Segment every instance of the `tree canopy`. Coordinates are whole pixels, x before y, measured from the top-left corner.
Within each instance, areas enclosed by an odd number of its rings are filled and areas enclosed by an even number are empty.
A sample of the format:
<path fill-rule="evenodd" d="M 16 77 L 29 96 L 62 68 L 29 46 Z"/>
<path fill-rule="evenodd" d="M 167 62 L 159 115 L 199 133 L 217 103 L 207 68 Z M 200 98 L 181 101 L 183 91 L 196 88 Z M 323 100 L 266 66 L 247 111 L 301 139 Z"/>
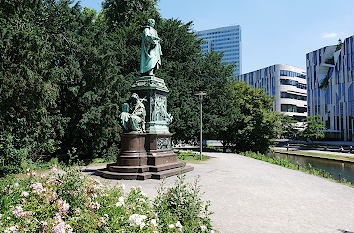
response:
<path fill-rule="evenodd" d="M 271 100 L 260 90 L 255 90 L 244 84 L 232 81 L 233 66 L 222 62 L 222 54 L 214 53 L 202 54 L 200 45 L 202 41 L 198 39 L 191 22 L 185 23 L 177 19 L 163 19 L 157 9 L 155 0 L 104 0 L 102 12 L 80 7 L 80 3 L 70 0 L 2 0 L 0 4 L 0 139 L 0 155 L 4 159 L 11 150 L 26 159 L 43 159 L 43 154 L 48 157 L 61 156 L 74 147 L 85 160 L 99 156 L 114 158 L 119 153 L 121 127 L 119 122 L 120 106 L 129 98 L 130 88 L 134 78 L 138 76 L 142 27 L 148 18 L 155 18 L 156 27 L 162 40 L 163 58 L 162 68 L 157 71 L 156 75 L 164 79 L 170 91 L 168 95 L 168 110 L 175 118 L 170 128 L 175 140 L 197 139 L 199 134 L 199 100 L 194 94 L 202 90 L 207 92 L 205 103 L 205 132 L 209 139 L 222 139 L 226 145 L 233 145 L 242 150 L 262 150 L 267 147 L 272 136 L 272 124 L 274 116 L 271 112 Z"/>

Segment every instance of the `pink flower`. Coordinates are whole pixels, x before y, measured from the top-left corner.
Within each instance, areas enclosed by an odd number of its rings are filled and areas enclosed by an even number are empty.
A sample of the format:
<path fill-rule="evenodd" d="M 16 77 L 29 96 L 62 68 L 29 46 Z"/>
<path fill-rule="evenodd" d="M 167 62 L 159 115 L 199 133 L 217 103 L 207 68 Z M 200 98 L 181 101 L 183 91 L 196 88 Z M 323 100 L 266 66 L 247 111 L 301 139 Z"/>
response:
<path fill-rule="evenodd" d="M 60 215 L 62 214 L 66 214 L 68 212 L 69 208 L 70 207 L 68 203 L 64 200 L 59 199 L 57 202 L 57 208 L 59 209 L 59 213 Z"/>
<path fill-rule="evenodd" d="M 92 202 L 90 197 L 89 199 L 88 197 L 88 199 L 87 203 L 86 203 L 89 208 L 95 209 L 99 209 L 100 208 L 100 204 L 96 201 L 97 202 Z"/>
<path fill-rule="evenodd" d="M 53 232 L 54 233 L 69 233 L 73 232 L 73 230 L 69 224 L 65 224 L 65 222 L 64 222 L 59 214 L 58 213 L 55 217 L 55 224 L 58 224 L 52 228 Z"/>
<path fill-rule="evenodd" d="M 40 223 L 42 227 L 42 232 L 49 232 L 49 230 L 48 223 L 45 221 L 40 221 Z"/>
<path fill-rule="evenodd" d="M 25 191 L 21 193 L 21 196 L 26 197 L 30 194 L 29 193 Z"/>
<path fill-rule="evenodd" d="M 33 215 L 33 212 L 31 211 L 23 211 L 22 207 L 21 206 L 17 206 L 14 208 L 11 206 L 10 208 L 14 210 L 12 211 L 15 216 L 17 217 L 21 217 L 26 216 Z"/>
<path fill-rule="evenodd" d="M 20 184 L 16 183 L 15 182 L 14 187 L 18 188 L 20 186 L 18 185 Z"/>
<path fill-rule="evenodd" d="M 33 176 L 36 175 L 36 172 L 32 171 L 28 168 L 27 170 L 27 174 L 25 175 L 29 176 Z"/>
<path fill-rule="evenodd" d="M 53 173 L 56 173 L 58 171 L 57 166 L 56 164 L 52 166 L 50 171 Z"/>
<path fill-rule="evenodd" d="M 32 192 L 39 195 L 40 193 L 41 195 L 41 193 L 46 191 L 43 187 L 41 183 L 33 183 L 35 184 L 31 184 L 30 186 L 33 190 Z"/>
<path fill-rule="evenodd" d="M 49 190 L 45 195 L 44 193 L 44 197 L 46 197 L 46 199 L 47 199 L 49 203 L 52 202 L 58 198 L 58 196 L 56 192 L 52 190 Z"/>

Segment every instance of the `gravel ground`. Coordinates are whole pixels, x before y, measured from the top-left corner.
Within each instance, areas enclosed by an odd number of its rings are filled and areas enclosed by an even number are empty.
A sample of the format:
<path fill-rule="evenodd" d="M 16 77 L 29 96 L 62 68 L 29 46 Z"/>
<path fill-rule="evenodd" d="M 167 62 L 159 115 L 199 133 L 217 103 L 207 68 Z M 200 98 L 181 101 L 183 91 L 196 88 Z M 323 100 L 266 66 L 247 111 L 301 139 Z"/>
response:
<path fill-rule="evenodd" d="M 193 172 L 187 173 L 186 180 L 193 181 L 199 176 L 201 188 L 204 193 L 204 200 L 211 200 L 213 214 L 212 218 L 214 227 L 221 232 L 230 233 L 238 232 L 245 233 L 279 232 L 324 233 L 354 232 L 354 188 L 353 188 L 295 170 L 285 168 L 246 157 L 227 153 L 204 153 L 212 158 L 202 164 L 191 164 L 195 168 Z M 137 181 L 125 181 L 107 180 L 113 184 L 117 182 L 125 184 L 127 188 L 134 186 L 141 186 L 143 191 L 152 199 L 156 194 L 156 189 L 162 181 L 155 180 Z M 176 178 L 172 177 L 165 179 L 166 185 L 172 185 Z M 90 166 L 91 171 L 104 165 Z"/>

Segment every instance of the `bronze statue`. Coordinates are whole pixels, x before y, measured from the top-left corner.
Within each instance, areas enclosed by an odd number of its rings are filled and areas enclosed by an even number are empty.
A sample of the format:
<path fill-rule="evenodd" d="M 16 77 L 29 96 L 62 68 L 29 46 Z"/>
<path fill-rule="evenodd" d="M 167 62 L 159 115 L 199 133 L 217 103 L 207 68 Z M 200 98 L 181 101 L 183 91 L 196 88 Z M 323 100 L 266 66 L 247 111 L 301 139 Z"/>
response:
<path fill-rule="evenodd" d="M 145 74 L 152 76 L 154 75 L 154 71 L 158 69 L 161 64 L 161 57 L 162 53 L 160 43 L 161 39 L 158 36 L 157 32 L 154 28 L 155 24 L 155 20 L 153 19 L 148 19 L 148 25 L 144 28 L 142 36 L 141 55 L 140 73 Z"/>

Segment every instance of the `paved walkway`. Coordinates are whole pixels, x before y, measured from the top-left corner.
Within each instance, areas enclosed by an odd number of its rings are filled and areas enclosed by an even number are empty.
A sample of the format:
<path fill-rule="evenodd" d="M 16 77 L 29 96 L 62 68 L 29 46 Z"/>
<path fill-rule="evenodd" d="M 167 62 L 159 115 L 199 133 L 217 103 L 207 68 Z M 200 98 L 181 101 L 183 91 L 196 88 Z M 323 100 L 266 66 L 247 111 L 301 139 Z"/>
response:
<path fill-rule="evenodd" d="M 202 164 L 193 164 L 195 170 L 187 174 L 187 181 L 193 181 L 199 174 L 201 188 L 205 193 L 204 198 L 211 201 L 212 209 L 215 213 L 212 217 L 213 224 L 218 231 L 225 233 L 232 233 L 237 232 L 246 233 L 274 233 L 278 232 L 325 233 L 354 232 L 354 188 L 353 188 L 295 170 L 292 170 L 253 159 L 237 155 L 218 153 L 205 153 L 213 158 Z M 157 180 L 148 180 L 146 181 L 120 181 L 128 187 L 135 186 L 141 186 L 143 191 L 152 198 L 156 195 L 156 188 L 162 182 Z M 172 185 L 176 177 L 166 179 L 166 185 Z M 118 181 L 109 181 L 114 183 Z"/>

